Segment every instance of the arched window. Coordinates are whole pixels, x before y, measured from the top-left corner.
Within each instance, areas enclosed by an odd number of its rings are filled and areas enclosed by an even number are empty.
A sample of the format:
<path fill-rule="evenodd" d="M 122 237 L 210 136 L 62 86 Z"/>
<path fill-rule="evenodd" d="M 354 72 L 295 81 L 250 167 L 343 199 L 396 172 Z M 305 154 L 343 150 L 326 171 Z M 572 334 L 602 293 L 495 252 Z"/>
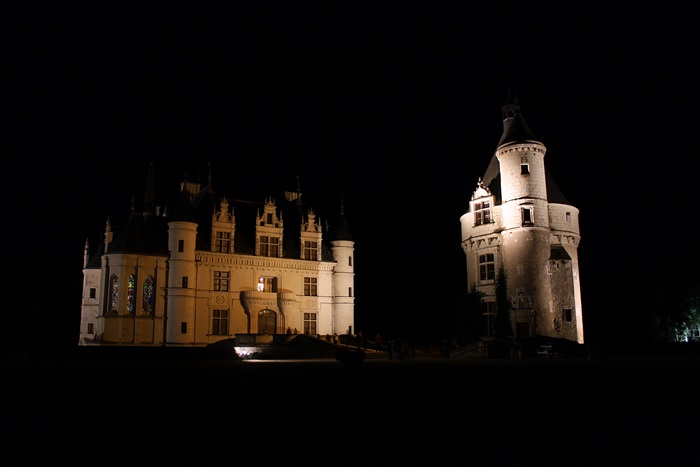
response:
<path fill-rule="evenodd" d="M 152 314 L 154 313 L 154 281 L 152 276 L 148 276 L 144 281 L 143 289 L 142 310 L 143 313 Z"/>
<path fill-rule="evenodd" d="M 118 283 L 119 281 L 117 275 L 112 275 L 110 279 L 110 283 L 109 292 L 110 290 L 108 311 L 115 312 L 113 313 L 118 313 Z"/>
<path fill-rule="evenodd" d="M 135 314 L 135 301 L 136 291 L 135 293 L 136 278 L 133 274 L 129 276 L 127 284 L 127 311 L 132 314 Z"/>

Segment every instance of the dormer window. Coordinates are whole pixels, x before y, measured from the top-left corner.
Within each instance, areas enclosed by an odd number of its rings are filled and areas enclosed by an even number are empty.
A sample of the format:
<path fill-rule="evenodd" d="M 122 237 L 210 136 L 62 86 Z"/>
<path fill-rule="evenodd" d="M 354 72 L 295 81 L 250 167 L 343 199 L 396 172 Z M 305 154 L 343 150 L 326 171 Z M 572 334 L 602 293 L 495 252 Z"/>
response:
<path fill-rule="evenodd" d="M 479 225 L 491 223 L 490 202 L 488 201 L 483 201 L 474 203 L 474 224 Z"/>
<path fill-rule="evenodd" d="M 267 236 L 260 236 L 260 256 L 271 257 L 279 257 L 279 238 L 275 237 Z"/>
<path fill-rule="evenodd" d="M 231 238 L 230 232 L 215 231 L 214 236 L 214 247 L 213 251 L 217 252 L 226 253 L 230 253 L 230 236 Z"/>
<path fill-rule="evenodd" d="M 314 261 L 318 259 L 318 243 L 314 241 L 304 241 L 303 244 L 302 258 L 305 260 L 312 260 Z"/>

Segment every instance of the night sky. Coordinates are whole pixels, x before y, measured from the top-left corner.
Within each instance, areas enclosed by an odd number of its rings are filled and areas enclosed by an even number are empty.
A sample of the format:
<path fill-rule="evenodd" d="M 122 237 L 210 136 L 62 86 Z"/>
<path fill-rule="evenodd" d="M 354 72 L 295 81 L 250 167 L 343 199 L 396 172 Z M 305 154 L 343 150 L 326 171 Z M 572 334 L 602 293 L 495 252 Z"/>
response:
<path fill-rule="evenodd" d="M 333 218 L 343 203 L 356 243 L 356 329 L 387 333 L 397 332 L 397 322 L 408 321 L 419 336 L 423 320 L 434 320 L 468 287 L 459 221 L 502 133 L 501 109 L 510 94 L 518 97 L 522 112 L 534 135 L 547 147 L 546 165 L 565 196 L 580 210 L 581 240 L 579 253 L 586 341 L 639 338 L 634 316 L 699 281 L 695 134 L 697 99 L 695 14 L 663 2 L 496 2 L 327 2 L 281 7 L 275 2 L 138 2 L 131 4 L 92 2 L 21 2 L 3 7 L 3 61 L 0 141 L 4 162 L 3 198 L 9 222 L 4 229 L 3 256 L 11 298 L 10 325 L 22 330 L 12 339 L 52 346 L 77 344 L 82 284 L 82 253 L 86 237 L 99 242 L 107 216 L 115 220 L 128 214 L 132 198 L 142 200 L 148 165 L 155 164 L 158 187 L 173 187 L 185 176 L 205 183 L 210 163 L 216 194 L 257 201 L 300 184 L 305 199 L 321 217 Z"/>

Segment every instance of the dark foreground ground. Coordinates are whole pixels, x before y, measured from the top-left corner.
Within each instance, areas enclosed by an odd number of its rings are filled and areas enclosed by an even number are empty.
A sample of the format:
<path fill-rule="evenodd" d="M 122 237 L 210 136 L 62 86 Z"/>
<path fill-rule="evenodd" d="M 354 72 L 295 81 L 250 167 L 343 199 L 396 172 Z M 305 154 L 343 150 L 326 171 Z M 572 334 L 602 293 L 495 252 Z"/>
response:
<path fill-rule="evenodd" d="M 2 363 L 4 393 L 1 408 L 2 466 L 59 464 L 108 466 L 165 465 L 279 465 L 283 462 L 308 465 L 543 466 L 700 465 L 700 387 L 697 382 L 700 359 L 696 357 L 645 357 L 610 359 L 534 359 L 520 360 L 431 358 L 400 362 L 371 358 L 354 367 L 329 359 L 309 361 L 108 361 L 64 361 L 34 362 L 28 359 Z"/>

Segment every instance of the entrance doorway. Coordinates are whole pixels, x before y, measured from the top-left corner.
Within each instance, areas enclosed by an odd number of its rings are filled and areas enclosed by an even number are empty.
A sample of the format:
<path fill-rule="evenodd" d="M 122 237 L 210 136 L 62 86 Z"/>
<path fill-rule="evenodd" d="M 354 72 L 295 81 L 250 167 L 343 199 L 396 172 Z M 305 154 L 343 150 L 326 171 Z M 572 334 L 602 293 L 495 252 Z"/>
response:
<path fill-rule="evenodd" d="M 276 334 L 277 313 L 269 309 L 265 309 L 260 311 L 258 315 L 258 334 Z"/>

